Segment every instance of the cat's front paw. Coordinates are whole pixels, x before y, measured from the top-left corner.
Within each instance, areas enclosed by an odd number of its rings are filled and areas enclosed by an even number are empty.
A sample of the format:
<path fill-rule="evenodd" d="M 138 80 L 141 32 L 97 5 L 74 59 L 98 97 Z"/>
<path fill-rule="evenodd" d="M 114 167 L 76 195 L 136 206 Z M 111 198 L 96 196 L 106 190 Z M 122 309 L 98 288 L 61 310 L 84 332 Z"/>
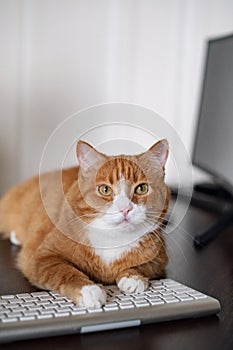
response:
<path fill-rule="evenodd" d="M 101 288 L 97 285 L 95 284 L 93 285 L 87 285 L 82 287 L 80 291 L 81 295 L 82 296 L 77 299 L 77 303 L 81 306 L 84 306 L 90 308 L 98 308 L 105 304 L 106 302 L 106 292 Z"/>
<path fill-rule="evenodd" d="M 127 277 L 123 277 L 119 280 L 117 284 L 120 290 L 121 290 L 126 293 L 141 293 L 145 291 L 148 287 L 149 286 L 149 282 L 147 278 L 141 278 L 138 276 L 134 275 L 134 276 Z"/>

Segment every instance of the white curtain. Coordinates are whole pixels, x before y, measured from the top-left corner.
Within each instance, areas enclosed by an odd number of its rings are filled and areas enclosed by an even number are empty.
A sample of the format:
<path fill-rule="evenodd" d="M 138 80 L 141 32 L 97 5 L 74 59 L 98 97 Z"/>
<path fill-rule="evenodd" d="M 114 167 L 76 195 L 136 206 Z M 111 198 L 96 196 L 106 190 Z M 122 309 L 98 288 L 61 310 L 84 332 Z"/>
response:
<path fill-rule="evenodd" d="M 206 38 L 233 32 L 233 2 L 229 0 L 50 0 L 0 0 L 0 39 L 1 43 L 0 68 L 0 104 L 1 108 L 0 123 L 0 192 L 9 186 L 38 172 L 41 153 L 49 136 L 58 124 L 77 111 L 98 104 L 113 102 L 131 103 L 144 106 L 155 111 L 165 118 L 178 132 L 188 151 L 191 151 L 193 134 L 196 119 Z"/>

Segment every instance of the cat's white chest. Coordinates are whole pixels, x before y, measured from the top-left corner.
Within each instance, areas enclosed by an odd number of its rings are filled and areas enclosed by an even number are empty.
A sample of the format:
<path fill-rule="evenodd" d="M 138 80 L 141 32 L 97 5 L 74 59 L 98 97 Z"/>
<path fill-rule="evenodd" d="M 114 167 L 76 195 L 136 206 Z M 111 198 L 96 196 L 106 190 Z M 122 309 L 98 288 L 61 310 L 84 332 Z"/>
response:
<path fill-rule="evenodd" d="M 133 249 L 137 247 L 140 237 L 134 232 L 125 232 L 122 230 L 103 227 L 97 219 L 92 225 L 88 225 L 87 233 L 91 246 L 94 248 L 95 254 L 99 256 L 103 261 L 107 265 L 113 262 L 121 257 L 124 253 L 128 253 Z"/>
<path fill-rule="evenodd" d="M 132 244 L 124 247 L 118 248 L 95 248 L 95 254 L 99 256 L 104 262 L 107 265 L 111 264 L 110 263 L 115 261 L 119 259 L 125 253 L 127 253 L 137 246 L 137 244 Z"/>

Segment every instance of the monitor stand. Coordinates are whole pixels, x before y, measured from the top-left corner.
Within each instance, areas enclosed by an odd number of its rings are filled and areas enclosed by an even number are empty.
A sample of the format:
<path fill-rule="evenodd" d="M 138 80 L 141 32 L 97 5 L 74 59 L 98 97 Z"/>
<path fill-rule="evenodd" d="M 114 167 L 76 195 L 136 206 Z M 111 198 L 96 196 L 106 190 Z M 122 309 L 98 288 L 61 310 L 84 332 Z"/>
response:
<path fill-rule="evenodd" d="M 215 201 L 220 201 L 219 207 L 221 207 L 221 210 L 218 210 L 220 217 L 214 222 L 209 226 L 201 232 L 195 236 L 194 241 L 195 246 L 202 247 L 206 245 L 219 234 L 228 226 L 233 223 L 233 197 L 232 193 L 225 188 L 219 184 L 211 183 L 201 183 L 194 186 L 194 192 L 198 195 L 202 194 L 206 195 L 210 197 Z"/>
<path fill-rule="evenodd" d="M 233 200 L 233 194 L 222 185 L 217 183 L 203 182 L 204 183 L 199 183 L 195 185 L 194 186 L 194 191 L 198 193 L 201 193 L 219 198 L 225 199 L 228 200 Z"/>
<path fill-rule="evenodd" d="M 228 226 L 233 223 L 233 194 L 222 186 L 218 184 L 210 183 L 200 183 L 195 185 L 190 204 L 199 208 L 206 210 L 211 210 L 219 213 L 220 217 L 209 226 L 201 232 L 195 236 L 194 241 L 194 245 L 197 247 L 204 247 L 219 234 Z M 177 196 L 178 192 L 177 190 L 172 189 L 172 194 Z M 185 196 L 182 193 L 180 197 Z"/>

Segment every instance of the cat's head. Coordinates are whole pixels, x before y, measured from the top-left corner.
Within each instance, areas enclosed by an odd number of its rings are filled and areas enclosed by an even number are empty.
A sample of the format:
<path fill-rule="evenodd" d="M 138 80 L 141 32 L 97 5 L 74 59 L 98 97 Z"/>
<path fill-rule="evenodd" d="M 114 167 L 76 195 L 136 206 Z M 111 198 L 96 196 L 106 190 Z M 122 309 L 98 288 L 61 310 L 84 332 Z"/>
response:
<path fill-rule="evenodd" d="M 77 155 L 80 167 L 79 170 L 79 187 L 83 198 L 87 205 L 87 216 L 100 229 L 108 229 L 109 233 L 115 234 L 116 232 L 131 233 L 136 231 L 145 232 L 153 231 L 160 224 L 167 209 L 169 198 L 169 191 L 164 181 L 164 169 L 168 154 L 168 141 L 162 140 L 153 145 L 149 150 L 137 155 L 130 155 L 108 156 L 99 152 L 87 143 L 83 141 L 77 142 Z"/>

